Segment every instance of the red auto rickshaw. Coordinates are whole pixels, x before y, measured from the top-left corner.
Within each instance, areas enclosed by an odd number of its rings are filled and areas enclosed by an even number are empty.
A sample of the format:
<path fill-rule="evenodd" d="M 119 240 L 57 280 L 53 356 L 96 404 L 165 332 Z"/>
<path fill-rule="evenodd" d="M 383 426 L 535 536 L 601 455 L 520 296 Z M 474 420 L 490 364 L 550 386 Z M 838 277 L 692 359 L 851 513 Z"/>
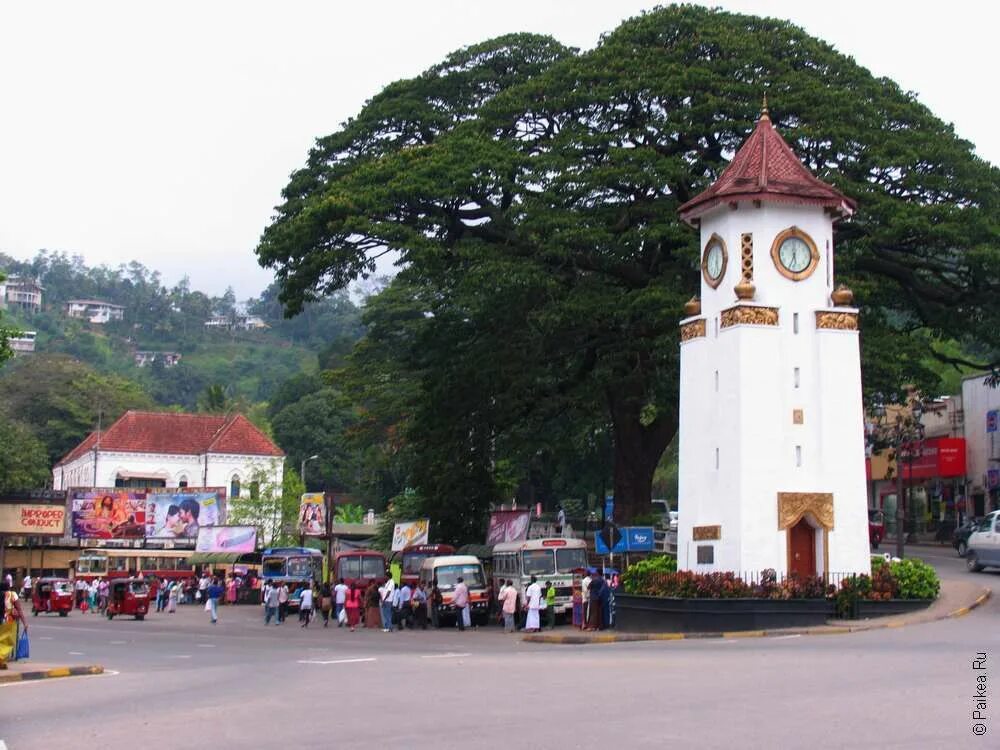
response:
<path fill-rule="evenodd" d="M 57 613 L 62 617 L 67 617 L 73 606 L 73 585 L 68 579 L 60 578 L 39 578 L 32 589 L 32 612 L 36 617 L 40 612 L 49 613 Z"/>
<path fill-rule="evenodd" d="M 110 580 L 106 614 L 109 620 L 116 615 L 133 615 L 136 620 L 143 620 L 149 609 L 150 590 L 146 580 L 135 578 L 120 578 Z"/>

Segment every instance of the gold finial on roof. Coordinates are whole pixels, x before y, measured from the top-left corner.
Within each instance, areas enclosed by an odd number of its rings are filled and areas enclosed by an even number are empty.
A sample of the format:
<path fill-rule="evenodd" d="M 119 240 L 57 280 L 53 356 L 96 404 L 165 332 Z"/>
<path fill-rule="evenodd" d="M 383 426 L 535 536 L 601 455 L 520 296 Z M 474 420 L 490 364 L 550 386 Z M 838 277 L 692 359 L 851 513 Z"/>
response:
<path fill-rule="evenodd" d="M 763 95 L 762 109 L 761 110 L 760 119 L 769 119 L 769 113 L 766 90 Z"/>

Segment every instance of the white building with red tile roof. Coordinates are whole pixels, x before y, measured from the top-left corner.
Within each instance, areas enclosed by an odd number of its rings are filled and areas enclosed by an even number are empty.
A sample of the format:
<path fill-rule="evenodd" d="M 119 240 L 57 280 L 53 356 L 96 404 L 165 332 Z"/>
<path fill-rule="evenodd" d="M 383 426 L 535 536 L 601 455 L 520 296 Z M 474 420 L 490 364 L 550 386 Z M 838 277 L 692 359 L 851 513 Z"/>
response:
<path fill-rule="evenodd" d="M 53 489 L 63 490 L 75 487 L 225 487 L 230 498 L 249 493 L 251 477 L 261 470 L 269 481 L 280 487 L 283 476 L 284 452 L 243 415 L 217 415 L 135 411 L 129 410 L 105 430 L 93 432 L 53 467 Z"/>

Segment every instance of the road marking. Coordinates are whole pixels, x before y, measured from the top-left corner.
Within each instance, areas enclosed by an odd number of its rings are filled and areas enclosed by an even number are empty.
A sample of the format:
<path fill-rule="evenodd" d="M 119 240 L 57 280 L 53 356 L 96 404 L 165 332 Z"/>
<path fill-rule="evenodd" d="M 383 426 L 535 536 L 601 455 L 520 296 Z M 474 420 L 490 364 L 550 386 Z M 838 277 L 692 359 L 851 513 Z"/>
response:
<path fill-rule="evenodd" d="M 54 638 L 50 636 L 41 636 L 37 639 L 40 640 L 54 640 Z M 2 746 L 1 748 L 0 746 L 0 750 L 3 750 Z"/>
<path fill-rule="evenodd" d="M 120 640 L 114 640 L 109 643 L 112 645 L 125 645 L 129 642 L 128 641 Z"/>
<path fill-rule="evenodd" d="M 7 750 L 7 746 L 5 742 L 2 740 L 0 740 L 0 750 Z"/>
<path fill-rule="evenodd" d="M 83 652 L 69 651 L 71 652 L 68 652 L 69 655 L 80 656 L 85 655 L 85 653 Z"/>
<path fill-rule="evenodd" d="M 470 653 L 452 653 L 448 653 L 436 654 L 422 655 L 421 658 L 452 658 L 467 657 L 471 655 Z"/>
<path fill-rule="evenodd" d="M 339 664 L 351 663 L 374 662 L 378 659 L 371 657 L 373 658 L 340 659 L 342 660 L 299 660 L 298 663 L 303 664 L 316 664 L 320 665 Z"/>
<path fill-rule="evenodd" d="M 772 640 L 778 640 L 791 639 L 800 638 L 802 634 L 791 634 L 793 635 L 777 636 L 773 637 Z"/>
<path fill-rule="evenodd" d="M 217 646 L 214 644 L 208 644 L 201 643 L 197 644 L 197 647 L 204 648 L 214 648 Z"/>
<path fill-rule="evenodd" d="M 190 655 L 168 655 L 167 658 L 180 659 L 189 659 L 193 657 Z"/>

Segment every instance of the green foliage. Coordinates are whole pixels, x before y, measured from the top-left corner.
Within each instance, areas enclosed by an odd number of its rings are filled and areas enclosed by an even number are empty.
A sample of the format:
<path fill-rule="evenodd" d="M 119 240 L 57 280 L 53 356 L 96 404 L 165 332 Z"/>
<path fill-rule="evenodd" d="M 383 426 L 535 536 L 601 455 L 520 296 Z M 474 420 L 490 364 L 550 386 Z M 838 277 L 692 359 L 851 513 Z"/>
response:
<path fill-rule="evenodd" d="M 230 401 L 226 391 L 226 387 L 219 383 L 212 383 L 204 390 L 199 399 L 199 410 L 210 413 L 226 413 L 230 408 Z"/>
<path fill-rule="evenodd" d="M 28 426 L 8 418 L 0 412 L 0 493 L 24 489 L 34 489 L 45 487 L 50 479 L 49 460 L 45 446 Z"/>
<path fill-rule="evenodd" d="M 677 571 L 677 562 L 675 557 L 664 555 L 652 556 L 628 566 L 621 577 L 621 583 L 627 593 L 632 594 L 648 590 L 651 585 L 651 577 Z"/>
<path fill-rule="evenodd" d="M 350 524 L 359 524 L 364 522 L 366 511 L 361 505 L 357 504 L 342 505 L 337 507 L 333 519 L 335 523 Z"/>
<path fill-rule="evenodd" d="M 937 598 L 940 588 L 939 578 L 934 568 L 930 565 L 918 559 L 908 558 L 891 562 L 889 566 L 892 575 L 898 587 L 898 597 L 902 599 L 933 599 Z"/>
<path fill-rule="evenodd" d="M 249 525 L 257 528 L 258 546 L 262 548 L 297 544 L 299 536 L 297 525 L 300 501 L 304 488 L 297 473 L 286 465 L 281 486 L 268 479 L 268 474 L 258 467 L 251 474 L 245 487 L 257 487 L 255 492 L 246 492 L 238 499 L 231 498 L 229 502 L 229 523 L 233 525 Z"/>

